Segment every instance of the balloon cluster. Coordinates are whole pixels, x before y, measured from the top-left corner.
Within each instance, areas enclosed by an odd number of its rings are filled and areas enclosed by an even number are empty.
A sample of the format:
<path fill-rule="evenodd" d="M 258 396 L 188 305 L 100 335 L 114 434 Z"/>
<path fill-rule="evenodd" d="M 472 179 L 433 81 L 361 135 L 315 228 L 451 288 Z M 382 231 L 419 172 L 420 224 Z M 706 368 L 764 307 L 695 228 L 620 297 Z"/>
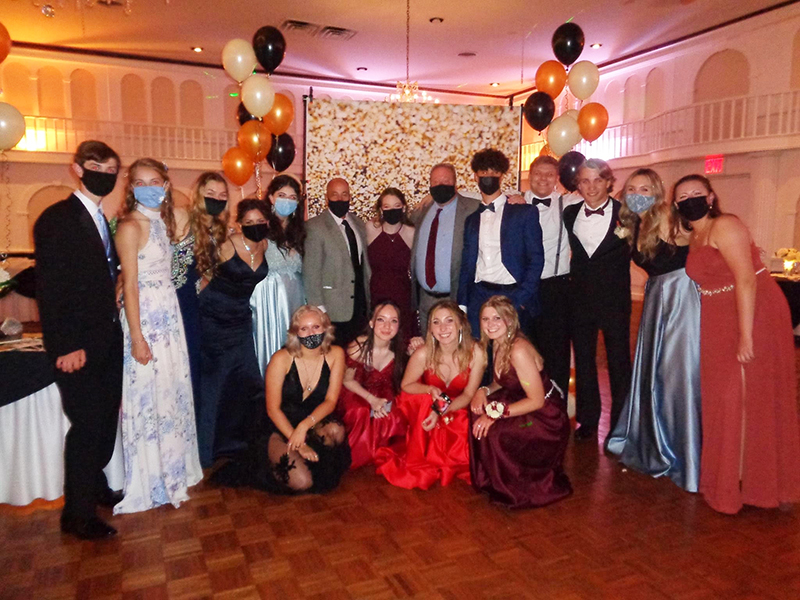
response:
<path fill-rule="evenodd" d="M 0 102 L 0 152 L 14 148 L 20 141 L 25 133 L 26 127 L 24 118 L 20 112 L 13 106 L 7 103 Z M 8 30 L 0 22 L 0 63 L 2 63 L 8 55 L 10 51 L 12 42 Z"/>
<path fill-rule="evenodd" d="M 580 105 L 593 94 L 599 84 L 599 71 L 596 65 L 586 60 L 575 63 L 582 52 L 585 40 L 583 32 L 577 24 L 570 22 L 559 26 L 553 35 L 551 43 L 554 54 L 558 60 L 549 60 L 541 64 L 536 73 L 535 80 L 537 91 L 529 96 L 523 107 L 523 113 L 528 124 L 538 131 L 546 130 L 547 144 L 541 153 L 558 157 L 566 155 L 581 139 L 591 142 L 600 137 L 608 123 L 608 112 L 601 103 L 591 102 L 581 106 L 580 110 L 570 108 L 570 96 L 576 98 Z M 557 118 L 555 101 L 568 85 L 568 90 L 564 93 L 561 113 Z"/>
<path fill-rule="evenodd" d="M 274 92 L 269 77 L 281 63 L 285 55 L 286 43 L 280 31 L 272 26 L 263 26 L 256 32 L 251 43 L 243 39 L 233 39 L 226 44 L 222 53 L 222 61 L 225 71 L 240 84 L 240 103 L 237 110 L 237 117 L 240 127 L 237 136 L 238 145 L 228 149 L 221 160 L 224 174 L 235 184 L 242 187 L 256 171 L 258 177 L 260 162 L 264 160 L 277 172 L 285 171 L 295 159 L 295 143 L 287 132 L 294 118 L 294 108 L 290 99 L 282 94 Z M 254 72 L 259 63 L 266 72 L 266 76 Z M 260 181 L 257 182 L 260 196 Z"/>

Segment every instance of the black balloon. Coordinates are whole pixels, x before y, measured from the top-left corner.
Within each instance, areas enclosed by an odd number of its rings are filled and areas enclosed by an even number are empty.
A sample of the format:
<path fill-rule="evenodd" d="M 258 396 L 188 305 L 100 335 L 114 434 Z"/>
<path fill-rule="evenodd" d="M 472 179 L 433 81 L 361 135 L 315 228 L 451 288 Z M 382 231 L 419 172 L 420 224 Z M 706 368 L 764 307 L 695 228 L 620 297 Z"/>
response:
<path fill-rule="evenodd" d="M 258 61 L 268 74 L 272 74 L 281 63 L 285 55 L 286 43 L 284 37 L 278 29 L 270 26 L 264 26 L 257 31 L 253 38 L 253 48 Z"/>
<path fill-rule="evenodd" d="M 559 179 L 563 187 L 573 193 L 577 188 L 575 181 L 578 169 L 585 160 L 585 156 L 581 153 L 576 151 L 570 151 L 563 155 L 559 161 Z"/>
<path fill-rule="evenodd" d="M 555 113 L 555 104 L 552 98 L 546 92 L 535 92 L 528 97 L 523 108 L 523 113 L 526 120 L 531 127 L 537 131 L 541 131 L 549 125 Z"/>
<path fill-rule="evenodd" d="M 554 54 L 559 61 L 566 66 L 568 66 L 575 62 L 582 52 L 585 41 L 583 30 L 576 24 L 571 22 L 562 25 L 558 27 L 553 35 L 551 43 Z"/>
<path fill-rule="evenodd" d="M 259 118 L 249 113 L 242 102 L 240 102 L 237 109 L 237 118 L 240 125 L 245 125 L 243 124 L 247 122 Z"/>
<path fill-rule="evenodd" d="M 295 144 L 292 138 L 289 134 L 285 133 L 279 136 L 272 136 L 272 145 L 270 150 L 266 157 L 267 163 L 277 172 L 281 172 L 287 169 L 292 163 L 295 157 Z"/>

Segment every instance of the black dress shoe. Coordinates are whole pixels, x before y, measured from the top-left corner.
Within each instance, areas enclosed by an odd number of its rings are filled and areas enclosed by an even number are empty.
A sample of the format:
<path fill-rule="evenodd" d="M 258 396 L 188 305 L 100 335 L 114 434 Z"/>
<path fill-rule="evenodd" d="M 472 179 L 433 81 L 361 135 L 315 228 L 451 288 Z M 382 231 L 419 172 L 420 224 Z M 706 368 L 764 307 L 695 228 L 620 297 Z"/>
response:
<path fill-rule="evenodd" d="M 97 503 L 101 506 L 105 507 L 112 508 L 121 501 L 124 497 L 123 491 L 112 491 L 111 489 L 107 488 L 105 492 L 101 493 L 97 499 Z"/>
<path fill-rule="evenodd" d="M 108 538 L 117 534 L 117 530 L 109 525 L 99 518 L 95 516 L 88 519 L 65 516 L 62 515 L 60 523 L 62 532 L 72 535 L 84 540 L 91 540 Z"/>
<path fill-rule="evenodd" d="M 574 439 L 577 441 L 586 441 L 597 437 L 598 431 L 596 427 L 580 426 L 574 433 Z"/>

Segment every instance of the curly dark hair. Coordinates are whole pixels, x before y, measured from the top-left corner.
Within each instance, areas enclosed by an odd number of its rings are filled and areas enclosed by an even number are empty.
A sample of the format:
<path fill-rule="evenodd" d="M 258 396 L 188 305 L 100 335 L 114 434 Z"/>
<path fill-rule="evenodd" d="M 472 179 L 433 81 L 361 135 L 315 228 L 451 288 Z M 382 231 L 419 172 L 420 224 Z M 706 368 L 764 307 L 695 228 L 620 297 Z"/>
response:
<path fill-rule="evenodd" d="M 259 211 L 271 225 L 270 220 L 271 212 L 269 204 L 265 201 L 254 198 L 246 198 L 238 203 L 236 221 L 241 224 L 246 214 L 253 210 Z"/>
<path fill-rule="evenodd" d="M 505 174 L 510 168 L 510 163 L 508 158 L 500 151 L 493 148 L 487 148 L 476 153 L 471 160 L 471 168 L 473 172 L 492 170 L 498 172 Z"/>
<path fill-rule="evenodd" d="M 305 197 L 302 192 L 301 185 L 293 176 L 282 174 L 275 177 L 270 183 L 266 191 L 267 202 L 271 202 L 270 198 L 279 190 L 288 186 L 294 190 L 298 199 L 297 209 L 287 218 L 285 230 L 280 224 L 279 218 L 272 212 L 273 216 L 270 220 L 270 228 L 275 230 L 274 237 L 270 237 L 280 248 L 293 249 L 303 256 L 304 252 L 304 244 L 306 236 L 305 223 Z M 279 227 L 273 228 L 273 220 Z"/>

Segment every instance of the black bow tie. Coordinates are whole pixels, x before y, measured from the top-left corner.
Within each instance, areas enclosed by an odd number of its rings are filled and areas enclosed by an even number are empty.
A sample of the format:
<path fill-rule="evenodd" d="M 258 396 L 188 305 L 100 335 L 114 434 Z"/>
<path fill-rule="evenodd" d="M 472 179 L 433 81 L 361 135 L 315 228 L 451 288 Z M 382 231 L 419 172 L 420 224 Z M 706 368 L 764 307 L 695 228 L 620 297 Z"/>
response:
<path fill-rule="evenodd" d="M 551 198 L 542 198 L 534 197 L 532 201 L 532 205 L 544 204 L 545 206 L 549 207 L 551 203 Z"/>
<path fill-rule="evenodd" d="M 591 217 L 589 216 L 595 215 L 604 216 L 604 209 L 603 207 L 597 208 L 599 209 L 592 210 L 586 207 L 584 207 L 586 217 Z"/>
<path fill-rule="evenodd" d="M 487 204 L 481 204 L 479 207 L 479 214 L 481 214 L 485 211 L 488 210 L 492 212 L 495 212 L 495 207 L 493 203 L 494 202 Z"/>

